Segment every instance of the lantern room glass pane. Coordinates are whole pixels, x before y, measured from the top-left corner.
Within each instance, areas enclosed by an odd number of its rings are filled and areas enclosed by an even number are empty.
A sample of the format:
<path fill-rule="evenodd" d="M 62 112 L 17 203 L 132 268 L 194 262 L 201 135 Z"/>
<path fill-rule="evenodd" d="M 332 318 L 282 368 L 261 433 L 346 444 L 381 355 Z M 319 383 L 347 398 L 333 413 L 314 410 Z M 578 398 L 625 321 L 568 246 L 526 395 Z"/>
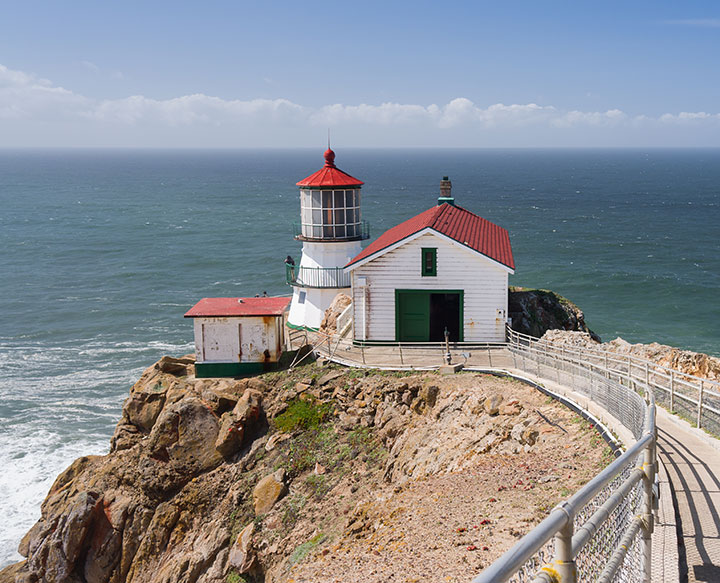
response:
<path fill-rule="evenodd" d="M 320 209 L 313 209 L 312 212 L 312 223 L 315 224 L 321 224 L 322 222 L 322 210 Z"/>
<path fill-rule="evenodd" d="M 344 226 L 335 226 L 335 237 L 338 238 L 344 238 L 346 235 L 346 230 Z"/>
<path fill-rule="evenodd" d="M 334 224 L 339 225 L 341 225 L 345 223 L 345 211 L 341 209 L 336 208 L 334 212 Z"/>
<path fill-rule="evenodd" d="M 318 226 L 314 226 L 312 229 L 314 238 L 318 238 L 322 237 L 322 227 Z"/>
<path fill-rule="evenodd" d="M 346 215 L 346 221 L 348 224 L 357 222 L 356 221 L 356 209 L 352 208 L 348 208 L 345 213 Z"/>
<path fill-rule="evenodd" d="M 312 207 L 315 208 L 321 208 L 321 192 L 319 191 L 312 191 Z"/>
<path fill-rule="evenodd" d="M 345 191 L 339 190 L 341 191 L 334 191 L 334 208 L 341 208 L 345 206 Z"/>
<path fill-rule="evenodd" d="M 313 223 L 312 222 L 312 210 L 309 208 L 302 208 L 302 223 L 307 224 Z"/>
<path fill-rule="evenodd" d="M 322 194 L 322 205 L 323 209 L 332 208 L 332 192 L 330 191 L 323 191 Z"/>

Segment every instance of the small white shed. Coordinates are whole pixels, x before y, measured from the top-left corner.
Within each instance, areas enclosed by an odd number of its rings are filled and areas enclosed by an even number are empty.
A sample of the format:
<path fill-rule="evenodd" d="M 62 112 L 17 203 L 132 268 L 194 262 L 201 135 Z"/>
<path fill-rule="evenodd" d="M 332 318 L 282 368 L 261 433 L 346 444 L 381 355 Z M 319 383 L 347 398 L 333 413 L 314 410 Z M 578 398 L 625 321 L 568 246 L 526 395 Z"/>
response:
<path fill-rule="evenodd" d="M 193 318 L 196 358 L 196 377 L 233 377 L 259 373 L 276 369 L 283 348 L 284 319 L 291 297 L 257 297 L 253 298 L 203 298 L 185 314 L 185 318 Z"/>
<path fill-rule="evenodd" d="M 443 342 L 445 328 L 449 333 L 451 342 L 504 342 L 508 300 L 508 275 L 514 273 L 514 262 L 508 231 L 455 204 L 446 187 L 445 196 L 439 199 L 439 204 L 385 232 L 344 267 L 351 274 L 354 340 L 385 342 Z"/>

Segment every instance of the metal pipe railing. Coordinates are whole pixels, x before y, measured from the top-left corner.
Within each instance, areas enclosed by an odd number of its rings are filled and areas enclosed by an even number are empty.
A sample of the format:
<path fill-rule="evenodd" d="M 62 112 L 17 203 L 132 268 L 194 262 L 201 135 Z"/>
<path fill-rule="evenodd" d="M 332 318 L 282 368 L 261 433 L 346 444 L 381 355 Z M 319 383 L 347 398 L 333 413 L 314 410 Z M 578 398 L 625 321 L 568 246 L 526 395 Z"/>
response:
<path fill-rule="evenodd" d="M 670 411 L 685 417 L 690 423 L 720 437 L 720 382 L 696 377 L 636 356 L 621 354 L 599 348 L 562 346 L 540 339 L 534 338 L 508 329 L 508 345 L 536 345 L 554 353 L 560 352 L 565 359 L 595 368 L 602 368 L 608 378 L 619 380 L 624 377 L 624 381 L 628 386 L 639 385 L 647 385 L 652 387 L 659 402 L 666 404 Z"/>

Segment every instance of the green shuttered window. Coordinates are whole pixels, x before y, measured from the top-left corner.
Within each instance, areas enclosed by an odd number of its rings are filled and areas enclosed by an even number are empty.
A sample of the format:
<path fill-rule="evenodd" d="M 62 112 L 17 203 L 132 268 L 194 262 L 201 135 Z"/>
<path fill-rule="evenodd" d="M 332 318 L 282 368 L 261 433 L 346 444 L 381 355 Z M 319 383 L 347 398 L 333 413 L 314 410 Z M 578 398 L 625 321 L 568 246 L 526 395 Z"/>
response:
<path fill-rule="evenodd" d="M 437 248 L 422 248 L 421 251 L 422 258 L 421 271 L 422 276 L 437 276 Z"/>

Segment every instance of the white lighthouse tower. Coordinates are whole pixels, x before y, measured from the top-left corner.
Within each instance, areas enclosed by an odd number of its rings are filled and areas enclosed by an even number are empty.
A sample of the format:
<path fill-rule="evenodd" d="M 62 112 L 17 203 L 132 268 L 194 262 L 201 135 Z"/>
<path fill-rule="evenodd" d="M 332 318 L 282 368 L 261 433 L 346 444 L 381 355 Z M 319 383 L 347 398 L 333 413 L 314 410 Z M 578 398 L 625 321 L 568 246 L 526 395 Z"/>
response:
<path fill-rule="evenodd" d="M 350 293 L 350 275 L 343 272 L 343 267 L 361 251 L 361 241 L 370 237 L 367 223 L 361 220 L 361 187 L 363 182 L 338 169 L 334 164 L 335 154 L 329 147 L 324 154 L 325 164 L 323 168 L 299 182 L 301 209 L 301 222 L 295 233 L 295 238 L 303 242 L 302 257 L 299 265 L 292 265 L 288 259 L 286 263 L 286 280 L 294 288 L 288 322 L 289 327 L 312 329 L 319 328 L 325 311 L 338 293 Z"/>

